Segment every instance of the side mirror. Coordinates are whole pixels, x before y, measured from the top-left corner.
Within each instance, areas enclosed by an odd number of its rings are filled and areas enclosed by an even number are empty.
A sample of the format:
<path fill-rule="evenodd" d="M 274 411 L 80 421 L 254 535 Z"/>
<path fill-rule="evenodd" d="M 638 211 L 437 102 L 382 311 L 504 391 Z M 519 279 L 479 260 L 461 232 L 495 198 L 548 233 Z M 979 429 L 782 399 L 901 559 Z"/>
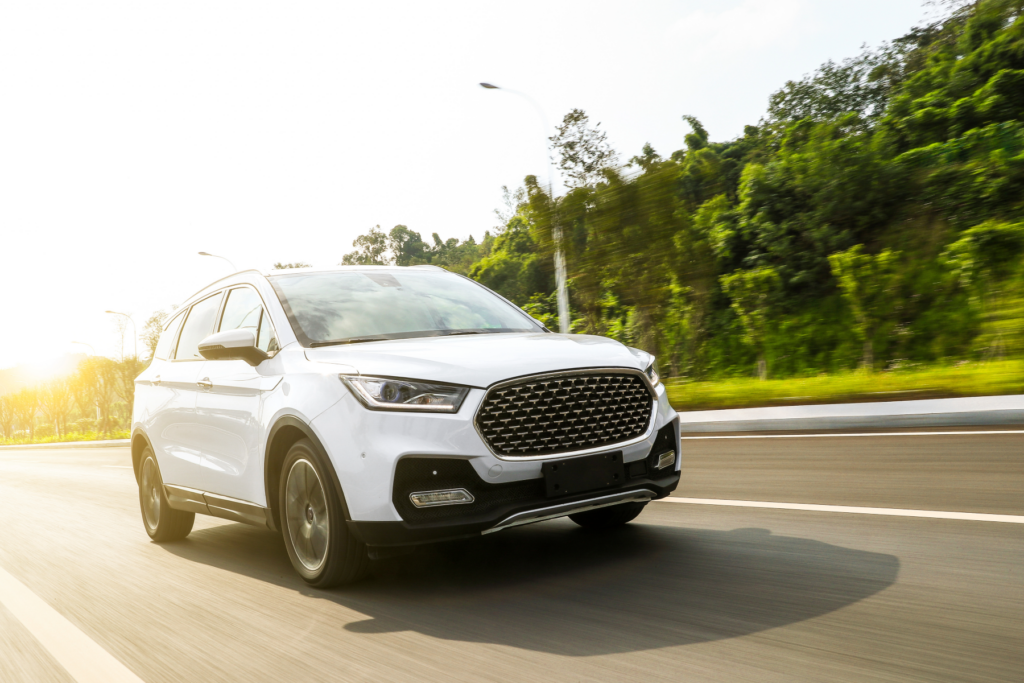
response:
<path fill-rule="evenodd" d="M 257 347 L 255 333 L 249 329 L 236 329 L 221 332 L 211 335 L 201 341 L 199 345 L 199 353 L 208 360 L 245 360 L 250 366 L 255 366 L 268 358 L 268 354 Z"/>

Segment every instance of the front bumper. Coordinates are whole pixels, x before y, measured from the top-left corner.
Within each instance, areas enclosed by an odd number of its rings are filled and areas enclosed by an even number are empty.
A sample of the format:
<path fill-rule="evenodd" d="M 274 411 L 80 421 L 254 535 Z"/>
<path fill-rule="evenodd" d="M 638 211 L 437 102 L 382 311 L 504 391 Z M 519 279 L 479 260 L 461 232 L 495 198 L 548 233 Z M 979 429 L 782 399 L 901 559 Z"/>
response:
<path fill-rule="evenodd" d="M 651 457 L 658 437 L 671 424 L 677 458 L 674 466 L 661 469 L 654 478 L 636 475 L 634 468 L 619 486 L 550 500 L 545 494 L 543 463 L 580 454 L 511 461 L 494 456 L 475 428 L 473 418 L 486 391 L 473 388 L 457 414 L 425 414 L 367 410 L 349 393 L 310 422 L 336 471 L 354 533 L 373 546 L 399 545 L 476 535 L 501 524 L 509 516 L 566 502 L 582 501 L 622 491 L 649 491 L 654 499 L 667 495 L 678 484 L 680 464 L 677 414 L 668 402 L 663 385 L 658 385 L 653 428 L 645 439 L 608 447 L 607 452 L 621 452 L 621 460 L 628 469 Z M 478 504 L 447 505 L 410 512 L 409 492 L 470 487 Z M 403 479 L 409 462 L 430 470 L 430 485 L 405 486 Z"/>
<path fill-rule="evenodd" d="M 401 546 L 477 535 L 615 504 L 648 501 L 665 497 L 677 487 L 679 480 L 678 419 L 662 426 L 648 457 L 626 464 L 626 479 L 617 485 L 601 487 L 573 495 L 549 497 L 543 477 L 505 483 L 490 483 L 479 477 L 466 459 L 415 457 L 400 460 L 392 491 L 393 505 L 401 517 L 401 521 L 352 521 L 349 528 L 369 546 Z M 474 503 L 422 508 L 414 507 L 408 494 L 426 489 L 462 489 L 471 493 Z M 677 453 L 673 465 L 659 470 L 656 463 L 668 447 Z"/>

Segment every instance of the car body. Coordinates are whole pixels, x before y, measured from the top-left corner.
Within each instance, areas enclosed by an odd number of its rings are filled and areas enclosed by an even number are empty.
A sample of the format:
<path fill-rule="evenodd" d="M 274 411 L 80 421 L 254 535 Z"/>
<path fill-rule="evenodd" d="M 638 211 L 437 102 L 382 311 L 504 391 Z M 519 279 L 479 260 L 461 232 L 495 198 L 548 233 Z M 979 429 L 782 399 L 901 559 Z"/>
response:
<path fill-rule="evenodd" d="M 311 453 L 299 458 L 341 504 L 346 543 L 373 558 L 396 554 L 419 543 L 490 533 L 510 526 L 619 505 L 641 506 L 674 490 L 680 477 L 678 417 L 670 405 L 650 354 L 598 336 L 554 334 L 509 301 L 468 279 L 433 266 L 396 267 L 362 266 L 268 272 L 244 271 L 215 282 L 189 298 L 166 324 L 152 364 L 137 378 L 132 427 L 133 460 L 140 483 L 147 482 L 141 505 L 189 513 L 208 514 L 277 530 L 288 528 L 285 498 L 282 467 L 293 445 L 301 441 Z M 416 317 L 420 294 L 441 328 L 424 337 L 408 332 L 386 339 L 313 340 L 305 329 L 317 325 L 316 306 L 332 306 L 329 296 L 304 291 L 326 284 L 365 288 L 372 306 L 362 313 L 351 306 L 337 315 L 342 327 L 354 318 Z M 505 320 L 500 328 L 448 330 L 431 304 L 451 289 Z M 414 395 L 415 403 L 387 404 L 388 396 Z M 303 319 L 293 309 L 301 305 L 314 312 Z M 319 501 L 304 507 L 311 521 Z"/>

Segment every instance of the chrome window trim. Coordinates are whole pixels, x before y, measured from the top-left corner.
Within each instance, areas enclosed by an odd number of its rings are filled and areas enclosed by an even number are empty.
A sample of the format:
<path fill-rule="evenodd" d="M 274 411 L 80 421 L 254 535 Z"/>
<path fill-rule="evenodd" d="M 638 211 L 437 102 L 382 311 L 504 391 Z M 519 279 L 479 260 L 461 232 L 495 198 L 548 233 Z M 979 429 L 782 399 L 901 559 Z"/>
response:
<path fill-rule="evenodd" d="M 489 453 L 500 460 L 512 462 L 534 462 L 568 458 L 615 450 L 637 444 L 649 439 L 655 431 L 656 417 L 658 405 L 657 391 L 644 371 L 632 368 L 614 367 L 590 367 L 570 370 L 521 376 L 496 383 L 488 387 L 477 407 L 473 419 L 473 426 Z M 518 384 L 528 381 L 541 381 L 545 379 L 595 373 L 620 374 L 639 376 L 653 396 L 647 428 L 643 434 L 631 439 L 586 449 L 546 455 L 522 456 L 510 456 L 497 453 L 491 446 L 480 427 L 478 422 L 480 412 L 492 392 L 507 386 Z"/>

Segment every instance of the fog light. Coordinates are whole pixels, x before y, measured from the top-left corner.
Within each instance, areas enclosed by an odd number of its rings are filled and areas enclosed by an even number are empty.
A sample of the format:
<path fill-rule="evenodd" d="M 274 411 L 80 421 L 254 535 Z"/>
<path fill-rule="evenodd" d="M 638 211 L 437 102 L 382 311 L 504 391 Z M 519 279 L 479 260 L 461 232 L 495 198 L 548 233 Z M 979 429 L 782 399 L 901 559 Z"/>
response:
<path fill-rule="evenodd" d="M 447 490 L 412 493 L 409 497 L 414 506 L 420 508 L 447 505 L 472 503 L 475 499 L 469 492 L 463 489 Z"/>
<path fill-rule="evenodd" d="M 658 458 L 656 468 L 659 470 L 674 464 L 676 454 L 674 450 L 671 450 L 661 454 Z"/>

